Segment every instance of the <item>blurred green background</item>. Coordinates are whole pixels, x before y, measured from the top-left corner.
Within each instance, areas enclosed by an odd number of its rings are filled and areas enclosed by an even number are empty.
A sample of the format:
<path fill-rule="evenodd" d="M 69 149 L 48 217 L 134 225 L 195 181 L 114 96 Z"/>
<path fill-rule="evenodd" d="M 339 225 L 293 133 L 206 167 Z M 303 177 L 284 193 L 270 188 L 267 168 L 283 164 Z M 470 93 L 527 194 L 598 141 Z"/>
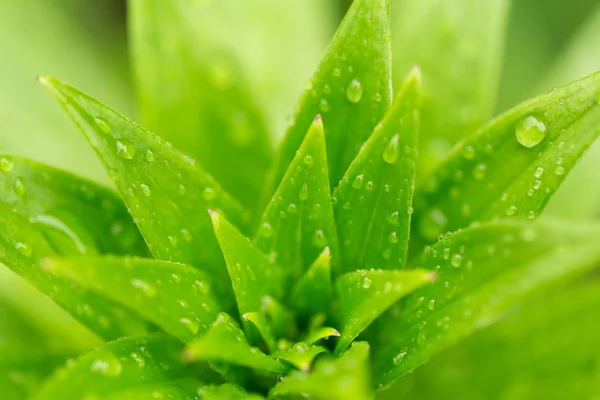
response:
<path fill-rule="evenodd" d="M 37 75 L 50 74 L 67 81 L 135 120 L 138 114 L 132 87 L 127 47 L 126 5 L 124 0 L 0 0 L 0 148 L 2 152 L 23 155 L 108 184 L 108 179 L 91 149 L 56 103 L 34 80 Z M 241 61 L 274 138 L 281 136 L 306 81 L 311 75 L 351 0 L 255 0 L 260 6 L 241 21 L 229 20 L 223 22 L 232 49 Z M 600 69 L 600 0 L 514 0 L 508 22 L 505 59 L 496 111 L 500 112 L 525 99 Z M 96 343 L 96 339 L 40 295 L 0 266 L 0 314 L 16 312 L 34 323 L 43 339 L 57 346 L 69 342 L 71 348 L 87 347 Z M 550 204 L 548 212 L 572 218 L 588 219 L 598 217 L 600 210 L 600 185 L 596 184 L 600 158 L 600 145 L 596 145 L 575 169 Z M 445 371 L 440 380 L 455 378 L 451 359 L 469 356 L 450 352 L 440 357 L 441 368 L 434 363 L 426 368 Z M 478 344 L 476 336 L 465 352 L 476 351 Z M 393 16 L 395 8 L 404 0 L 390 0 Z M 419 386 L 421 378 L 417 375 L 408 383 Z M 504 325 L 517 324 L 520 317 L 516 315 Z M 411 386 L 405 383 L 402 389 L 407 395 L 411 393 Z"/>

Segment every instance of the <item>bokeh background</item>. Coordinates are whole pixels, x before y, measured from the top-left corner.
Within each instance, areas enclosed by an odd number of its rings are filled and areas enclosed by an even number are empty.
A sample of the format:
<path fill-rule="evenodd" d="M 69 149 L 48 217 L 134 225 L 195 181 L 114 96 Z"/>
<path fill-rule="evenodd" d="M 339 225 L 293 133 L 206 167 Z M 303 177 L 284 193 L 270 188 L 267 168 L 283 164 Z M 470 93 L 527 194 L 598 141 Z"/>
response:
<path fill-rule="evenodd" d="M 127 45 L 126 0 L 0 0 L 0 152 L 22 155 L 60 167 L 109 185 L 107 176 L 90 148 L 56 103 L 34 80 L 37 75 L 50 74 L 65 80 L 134 119 L 138 116 L 132 86 Z M 214 35 L 222 35 L 242 63 L 274 138 L 280 137 L 304 85 L 316 66 L 329 40 L 351 0 L 295 0 L 292 8 L 289 0 L 257 0 L 255 9 L 238 21 L 236 14 L 216 17 Z M 600 0 L 514 0 L 508 22 L 504 64 L 496 109 L 498 113 L 527 98 L 566 83 L 600 69 Z M 54 342 L 57 347 L 65 345 L 86 348 L 95 344 L 97 339 L 0 265 L 0 327 L 9 313 L 20 314 L 30 321 L 36 339 Z M 600 185 L 597 178 L 600 167 L 600 145 L 595 145 L 569 177 L 549 206 L 548 212 L 572 218 L 590 219 L 600 217 Z M 457 382 L 456 391 L 463 390 L 462 384 L 480 368 L 473 361 L 471 373 L 450 368 L 483 346 L 476 338 L 471 340 L 472 345 L 461 353 L 447 352 L 440 356 L 440 363 L 425 367 L 451 390 L 451 382 Z M 415 374 L 397 389 L 407 396 L 416 389 L 428 387 L 423 374 Z M 392 30 L 401 19 L 394 10 L 402 8 L 402 2 L 423 0 L 390 0 L 392 11 Z M 517 316 L 491 334 L 501 336 L 501 329 L 509 330 L 525 315 Z M 597 370 L 600 382 L 600 366 L 597 362 L 587 367 Z M 499 391 L 508 390 L 500 384 Z M 527 391 L 517 385 L 516 390 Z"/>

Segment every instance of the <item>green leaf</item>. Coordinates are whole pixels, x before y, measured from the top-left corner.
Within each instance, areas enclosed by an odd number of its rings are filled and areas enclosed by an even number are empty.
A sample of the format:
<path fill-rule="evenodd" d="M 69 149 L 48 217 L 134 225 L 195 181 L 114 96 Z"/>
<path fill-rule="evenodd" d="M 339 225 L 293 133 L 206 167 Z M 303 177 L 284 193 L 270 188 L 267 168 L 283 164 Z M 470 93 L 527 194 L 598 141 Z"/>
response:
<path fill-rule="evenodd" d="M 279 150 L 279 158 L 276 164 L 274 186 L 280 182 L 293 158 L 315 116 L 320 113 L 324 120 L 329 170 L 330 184 L 335 186 L 375 126 L 383 116 L 391 101 L 391 55 L 388 4 L 388 0 L 357 0 L 353 4 L 338 29 L 300 101 L 293 123 L 287 131 Z"/>
<path fill-rule="evenodd" d="M 218 385 L 204 386 L 198 390 L 198 395 L 200 395 L 202 400 L 262 400 L 263 397 L 253 394 L 249 394 L 238 386 L 230 384 L 224 384 L 222 385 Z"/>
<path fill-rule="evenodd" d="M 395 319 L 391 314 L 380 329 L 377 341 L 382 347 L 374 346 L 374 376 L 378 378 L 376 384 L 380 387 L 388 384 L 427 361 L 431 356 L 475 331 L 493 323 L 506 311 L 529 295 L 560 280 L 582 273 L 595 266 L 600 259 L 600 226 L 576 224 L 544 219 L 534 223 L 525 221 L 504 221 L 469 228 L 442 239 L 425 254 L 421 263 L 422 268 L 435 271 L 439 276 L 437 282 L 419 290 L 409 297 Z"/>
<path fill-rule="evenodd" d="M 0 157 L 0 201 L 9 205 L 29 217 L 30 221 L 42 230 L 46 238 L 55 249 L 62 254 L 101 253 L 132 254 L 144 255 L 148 251 L 143 240 L 118 196 L 113 192 L 94 183 L 48 166 L 42 165 L 24 158 L 4 155 Z"/>
<path fill-rule="evenodd" d="M 420 173 L 426 171 L 443 159 L 452 146 L 460 139 L 473 132 L 489 120 L 494 110 L 499 84 L 504 48 L 504 33 L 510 0 L 480 0 L 424 1 L 400 0 L 392 4 L 392 24 L 394 60 L 394 71 L 396 76 L 403 76 L 415 65 L 419 65 L 423 71 L 424 93 L 423 103 L 422 136 L 419 161 Z"/>
<path fill-rule="evenodd" d="M 110 340 L 126 335 L 140 334 L 146 331 L 147 326 L 143 321 L 114 304 L 69 282 L 55 277 L 40 269 L 38 262 L 41 258 L 58 255 L 39 229 L 28 221 L 25 217 L 4 203 L 0 203 L 0 261 L 21 277 L 29 282 L 98 335 Z"/>
<path fill-rule="evenodd" d="M 323 339 L 327 339 L 331 337 L 339 337 L 340 333 L 336 329 L 329 327 L 316 327 L 311 329 L 307 335 L 304 341 L 309 345 L 311 345 Z"/>
<path fill-rule="evenodd" d="M 272 156 L 272 150 L 264 122 L 244 80 L 238 63 L 230 53 L 219 44 L 200 22 L 197 16 L 207 12 L 201 3 L 190 1 L 134 0 L 129 2 L 131 15 L 130 33 L 132 38 L 134 67 L 140 108 L 145 121 L 150 128 L 199 161 L 227 190 L 246 204 L 252 206 L 256 205 Z"/>
<path fill-rule="evenodd" d="M 419 68 L 415 68 L 411 73 L 398 93 L 392 106 L 351 165 L 333 194 L 334 208 L 342 251 L 344 272 L 365 268 L 400 269 L 406 264 L 414 186 L 419 122 L 421 85 Z"/>
<path fill-rule="evenodd" d="M 339 249 L 332 208 L 327 170 L 327 159 L 322 117 L 317 116 L 310 127 L 299 150 L 289 167 L 279 187 L 273 196 L 261 220 L 255 239 L 256 246 L 270 256 L 271 261 L 285 267 L 285 272 L 294 279 L 298 279 L 318 256 L 325 246 L 329 246 L 334 257 L 338 255 Z"/>
<path fill-rule="evenodd" d="M 309 372 L 313 361 L 317 356 L 328 351 L 324 347 L 318 346 L 310 346 L 305 343 L 300 342 L 295 344 L 292 348 L 284 351 L 280 351 L 273 354 L 276 359 L 281 359 L 289 363 L 298 369 L 304 372 Z"/>
<path fill-rule="evenodd" d="M 587 282 L 581 282 L 543 293 L 508 315 L 503 320 L 434 358 L 431 362 L 400 380 L 390 392 L 389 399 L 458 398 L 467 400 L 489 398 L 592 398 L 600 393 L 600 383 L 597 378 L 600 356 L 596 350 L 600 344 L 600 327 L 596 313 L 600 305 L 600 283 L 597 278 L 587 277 Z"/>
<path fill-rule="evenodd" d="M 268 318 L 272 327 L 275 336 L 279 338 L 292 337 L 296 336 L 297 327 L 295 321 L 295 312 L 291 310 L 283 304 L 271 296 L 264 296 L 261 301 L 261 310 Z"/>
<path fill-rule="evenodd" d="M 244 333 L 229 315 L 221 313 L 206 333 L 189 344 L 185 351 L 184 357 L 189 361 L 204 359 L 211 362 L 216 361 L 236 365 L 248 367 L 278 374 L 285 374 L 289 369 L 285 365 L 263 353 L 257 348 L 250 346 L 244 335 Z"/>
<path fill-rule="evenodd" d="M 29 399 L 38 389 L 46 377 L 51 374 L 55 368 L 65 361 L 66 355 L 54 354 L 45 350 L 35 349 L 33 352 L 31 348 L 33 342 L 29 342 L 21 347 L 12 347 L 13 354 L 6 354 L 0 347 L 0 392 L 3 400 L 20 400 Z"/>
<path fill-rule="evenodd" d="M 273 331 L 271 324 L 264 313 L 260 312 L 251 312 L 245 313 L 242 317 L 243 321 L 250 321 L 257 330 L 264 341 L 270 353 L 276 351 L 277 347 L 277 342 L 275 337 Z"/>
<path fill-rule="evenodd" d="M 173 336 L 185 342 L 204 332 L 214 320 L 221 310 L 218 301 L 214 298 L 210 283 L 200 270 L 180 264 L 150 259 L 107 257 L 78 257 L 47 259 L 41 260 L 41 267 L 47 271 L 71 280 L 96 293 L 131 309 L 141 316 L 157 325 Z"/>
<path fill-rule="evenodd" d="M 379 316 L 401 298 L 413 292 L 423 286 L 434 281 L 436 277 L 435 273 L 422 270 L 401 271 L 379 270 L 361 270 L 345 274 L 336 281 L 336 292 L 340 307 L 341 319 L 341 334 L 335 349 L 335 353 L 339 354 L 363 331 Z"/>
<path fill-rule="evenodd" d="M 159 399 L 196 400 L 197 391 L 203 386 L 200 382 L 192 379 L 185 379 L 183 380 L 137 385 L 131 388 L 104 395 L 102 400 L 136 400 Z"/>
<path fill-rule="evenodd" d="M 182 154 L 161 139 L 105 106 L 74 88 L 50 77 L 42 77 L 39 81 L 53 93 L 88 139 L 109 171 L 132 214 L 153 255 L 158 259 L 181 262 L 203 269 L 208 274 L 223 299 L 230 298 L 231 288 L 218 244 L 215 239 L 209 217 L 206 212 L 210 208 L 220 210 L 233 221 L 240 222 L 246 218 L 243 210 L 217 183 L 213 178 L 196 165 L 195 161 Z"/>
<path fill-rule="evenodd" d="M 231 279 L 240 315 L 250 312 L 260 311 L 263 297 L 270 295 L 277 299 L 281 299 L 285 293 L 283 273 L 279 266 L 270 262 L 265 255 L 261 252 L 229 222 L 215 211 L 210 211 L 215 233 L 221 247 Z"/>
<path fill-rule="evenodd" d="M 566 174 L 600 133 L 600 72 L 552 92 L 523 103 L 494 120 L 486 127 L 457 146 L 447 160 L 432 175 L 426 185 L 416 193 L 414 222 L 419 235 L 427 242 L 433 241 L 440 234 L 466 226 L 473 221 L 482 221 L 501 216 L 524 218 L 534 218 L 541 212 L 549 198 L 563 180 Z"/>
<path fill-rule="evenodd" d="M 288 375 L 272 389 L 270 395 L 308 395 L 317 400 L 372 400 L 369 370 L 368 369 L 369 345 L 365 342 L 357 342 L 338 359 L 323 359 L 317 362 L 313 371 L 308 374 L 300 371 L 295 371 Z"/>
<path fill-rule="evenodd" d="M 192 374 L 200 374 L 198 369 L 182 364 L 181 359 L 182 345 L 176 340 L 161 336 L 139 338 L 125 338 L 102 346 L 97 349 L 85 354 L 75 361 L 53 375 L 33 398 L 35 400 L 50 400 L 63 399 L 67 400 L 84 399 L 94 397 L 103 398 L 117 392 L 138 386 L 173 381 Z"/>
<path fill-rule="evenodd" d="M 295 284 L 291 291 L 290 303 L 296 312 L 305 319 L 320 313 L 329 314 L 331 305 L 332 298 L 331 255 L 329 248 L 327 246 L 306 272 Z"/>

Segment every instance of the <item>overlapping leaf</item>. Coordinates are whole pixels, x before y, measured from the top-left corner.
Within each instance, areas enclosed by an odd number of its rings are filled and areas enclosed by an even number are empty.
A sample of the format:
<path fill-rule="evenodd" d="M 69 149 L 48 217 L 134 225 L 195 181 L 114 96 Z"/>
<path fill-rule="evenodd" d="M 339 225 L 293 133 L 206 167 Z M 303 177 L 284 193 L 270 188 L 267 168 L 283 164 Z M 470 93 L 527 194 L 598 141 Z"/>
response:
<path fill-rule="evenodd" d="M 200 270 L 180 264 L 149 259 L 106 257 L 71 257 L 73 258 L 44 259 L 41 263 L 44 270 L 72 280 L 84 287 L 131 309 L 149 321 L 153 322 L 170 334 L 184 341 L 188 341 L 205 331 L 215 319 L 221 309 L 212 289 L 211 284 Z"/>
<path fill-rule="evenodd" d="M 310 346 L 304 343 L 299 342 L 290 349 L 274 353 L 273 357 L 283 360 L 292 365 L 296 368 L 304 372 L 309 372 L 314 359 L 321 354 L 327 352 L 327 349 L 321 346 Z"/>
<path fill-rule="evenodd" d="M 448 398 L 477 399 L 497 397 L 504 398 L 589 398 L 600 394 L 600 383 L 597 378 L 600 358 L 596 350 L 600 344 L 600 326 L 598 322 L 599 296 L 600 285 L 597 279 L 593 278 L 591 282 L 572 284 L 568 287 L 543 293 L 532 301 L 528 302 L 497 324 L 477 334 L 436 357 L 428 363 L 397 383 L 385 399 L 393 400 L 399 397 L 410 399 L 433 398 Z"/>
<path fill-rule="evenodd" d="M 324 359 L 317 362 L 313 371 L 309 374 L 300 371 L 296 371 L 288 375 L 272 389 L 271 395 L 308 395 L 317 400 L 367 400 L 372 398 L 368 368 L 369 346 L 366 342 L 357 342 L 338 359 Z"/>
<path fill-rule="evenodd" d="M 42 388 L 32 399 L 39 400 L 53 400 L 57 399 L 74 400 L 81 400 L 93 397 L 101 398 L 140 385 L 157 384 L 174 381 L 190 375 L 200 376 L 202 370 L 200 366 L 196 367 L 187 366 L 181 363 L 181 352 L 183 346 L 176 340 L 161 336 L 143 338 L 125 338 L 102 346 L 97 349 L 82 356 L 73 363 L 58 371 L 44 384 Z"/>
<path fill-rule="evenodd" d="M 147 251 L 143 240 L 118 196 L 112 192 L 90 181 L 79 178 L 67 173 L 20 157 L 2 156 L 0 160 L 0 200 L 28 216 L 31 222 L 37 225 L 43 231 L 46 238 L 54 248 L 63 254 L 94 253 L 143 254 Z"/>
<path fill-rule="evenodd" d="M 445 157 L 451 146 L 463 137 L 473 132 L 489 120 L 494 109 L 498 89 L 504 49 L 504 30 L 510 0 L 477 0 L 425 1 L 397 0 L 391 6 L 394 59 L 394 71 L 399 76 L 406 74 L 413 65 L 419 65 L 423 72 L 424 85 L 423 120 L 423 131 L 419 161 L 420 173 L 427 171 Z"/>
<path fill-rule="evenodd" d="M 38 261 L 43 257 L 56 256 L 56 252 L 41 232 L 22 215 L 13 210 L 4 203 L 0 203 L 0 261 L 52 299 L 68 312 L 101 337 L 108 339 L 114 339 L 125 335 L 138 334 L 146 331 L 146 324 L 117 305 L 66 281 L 52 276 L 41 270 L 38 265 Z"/>
<path fill-rule="evenodd" d="M 397 95 L 392 106 L 350 166 L 333 194 L 334 208 L 343 257 L 342 267 L 344 272 L 365 268 L 398 269 L 405 265 L 408 245 L 414 186 L 419 122 L 421 86 L 419 69 L 415 68 L 411 73 Z"/>
<path fill-rule="evenodd" d="M 566 174 L 600 133 L 600 72 L 567 86 L 526 102 L 505 113 L 456 147 L 447 161 L 436 170 L 425 184 L 415 195 L 415 228 L 421 237 L 430 242 L 442 233 L 463 227 L 476 220 L 480 221 L 502 216 L 533 218 L 539 214 L 552 194 L 563 180 Z"/>
<path fill-rule="evenodd" d="M 403 306 L 398 317 L 387 316 L 387 323 L 380 328 L 377 342 L 383 346 L 374 346 L 374 374 L 377 386 L 384 386 L 427 361 L 431 356 L 475 331 L 492 323 L 508 309 L 530 294 L 559 280 L 580 274 L 592 267 L 600 260 L 600 227 L 596 225 L 580 225 L 551 220 L 534 222 L 522 221 L 506 221 L 465 229 L 442 240 L 423 256 L 421 267 L 435 272 L 440 276 L 436 282 L 419 290 L 409 297 Z"/>
<path fill-rule="evenodd" d="M 263 353 L 258 348 L 250 346 L 241 328 L 234 321 L 228 314 L 221 313 L 207 332 L 203 335 L 189 344 L 185 352 L 186 359 L 191 360 L 204 359 L 210 361 L 215 361 L 262 370 L 276 374 L 282 374 L 290 370 L 285 365 Z"/>
<path fill-rule="evenodd" d="M 287 276 L 297 279 L 303 274 L 327 245 L 335 258 L 339 254 L 339 248 L 332 208 L 327 170 L 327 158 L 322 118 L 318 115 L 310 127 L 306 136 L 281 183 L 270 202 L 260 222 L 255 241 L 257 247 L 270 257 L 271 261 L 282 265 Z"/>
<path fill-rule="evenodd" d="M 150 128 L 188 154 L 196 158 L 228 191 L 248 205 L 256 205 L 272 155 L 271 145 L 262 118 L 234 57 L 215 40 L 197 17 L 210 11 L 200 3 L 187 0 L 164 1 L 160 0 L 131 0 L 129 9 L 132 17 L 130 27 L 138 97 L 143 117 Z"/>
<path fill-rule="evenodd" d="M 333 296 L 331 269 L 331 254 L 327 246 L 319 257 L 313 263 L 305 274 L 297 281 L 292 289 L 290 299 L 290 303 L 299 314 L 305 318 L 322 313 L 327 315 L 330 311 L 331 303 Z"/>
<path fill-rule="evenodd" d="M 231 286 L 207 212 L 209 208 L 221 210 L 231 220 L 238 223 L 244 220 L 244 210 L 220 186 L 191 159 L 174 149 L 169 144 L 83 93 L 53 78 L 43 77 L 39 81 L 54 94 L 86 136 L 109 171 L 153 255 L 159 259 L 181 262 L 203 269 L 209 274 L 218 292 L 226 297 L 231 291 Z"/>
<path fill-rule="evenodd" d="M 403 271 L 369 270 L 361 270 L 343 275 L 336 282 L 336 290 L 340 307 L 341 335 L 336 345 L 335 352 L 339 354 L 365 329 L 380 315 L 401 298 L 421 287 L 435 280 L 436 274 L 429 271 L 419 270 Z"/>
<path fill-rule="evenodd" d="M 287 131 L 280 147 L 278 160 L 276 166 L 274 185 L 278 185 L 286 171 L 302 141 L 315 115 L 320 113 L 323 118 L 328 146 L 327 150 L 330 184 L 334 187 L 375 126 L 383 116 L 391 101 L 391 56 L 388 5 L 388 0 L 357 0 L 352 5 L 333 38 L 316 72 L 302 96 L 293 122 Z"/>

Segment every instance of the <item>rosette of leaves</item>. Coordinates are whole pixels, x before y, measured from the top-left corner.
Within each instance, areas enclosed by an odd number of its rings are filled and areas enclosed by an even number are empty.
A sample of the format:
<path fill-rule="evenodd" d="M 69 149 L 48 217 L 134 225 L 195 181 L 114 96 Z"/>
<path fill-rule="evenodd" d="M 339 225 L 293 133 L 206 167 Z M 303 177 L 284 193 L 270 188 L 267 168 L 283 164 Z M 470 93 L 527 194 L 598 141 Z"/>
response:
<path fill-rule="evenodd" d="M 119 194 L 78 177 L 22 158 L 5 155 L 0 160 L 0 260 L 64 309 L 106 343 L 84 354 L 56 353 L 22 335 L 20 326 L 1 345 L 2 392 L 15 399 L 30 393 L 33 399 L 326 399 L 365 400 L 421 365 L 442 350 L 494 322 L 514 306 L 553 284 L 587 273 L 600 259 L 600 225 L 537 218 L 552 194 L 600 132 L 600 74 L 593 75 L 523 103 L 487 123 L 495 90 L 489 81 L 500 59 L 497 36 L 479 58 L 466 43 L 455 45 L 460 50 L 448 76 L 433 76 L 430 58 L 411 69 L 393 94 L 389 6 L 385 0 L 356 0 L 339 27 L 303 95 L 277 152 L 273 152 L 266 127 L 235 57 L 194 38 L 205 34 L 191 18 L 203 2 L 132 0 L 131 5 L 134 58 L 142 114 L 153 133 L 73 87 L 47 75 L 39 78 L 79 127 L 105 166 Z M 425 166 L 431 173 L 417 173 L 419 142 L 442 136 L 452 143 L 458 133 L 464 137 L 440 164 Z M 503 1 L 482 2 L 490 21 L 469 25 L 474 31 L 501 27 Z M 465 88 L 462 79 L 484 77 Z M 415 5 L 415 15 L 432 11 Z M 70 356 L 66 365 L 49 372 Z M 466 102 L 463 110 L 452 99 Z"/>

